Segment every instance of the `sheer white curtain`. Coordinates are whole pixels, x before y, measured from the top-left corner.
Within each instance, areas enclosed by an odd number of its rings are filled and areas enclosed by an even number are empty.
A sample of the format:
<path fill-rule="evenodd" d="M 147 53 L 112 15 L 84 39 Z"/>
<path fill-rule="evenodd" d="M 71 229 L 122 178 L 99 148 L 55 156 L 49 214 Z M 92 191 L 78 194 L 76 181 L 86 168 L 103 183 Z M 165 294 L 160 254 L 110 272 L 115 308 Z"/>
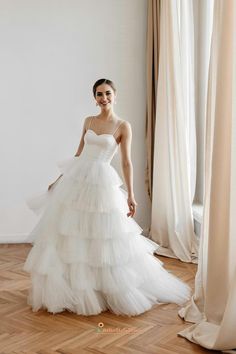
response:
<path fill-rule="evenodd" d="M 178 258 L 186 262 L 196 262 L 198 250 L 197 238 L 194 233 L 192 209 L 192 203 L 195 191 L 196 175 L 196 144 L 194 98 L 194 52 L 193 9 L 191 0 L 161 0 L 160 38 L 160 54 L 159 75 L 157 95 L 157 104 L 154 153 L 153 188 L 152 218 L 150 235 L 160 246 L 155 253 Z"/>
<path fill-rule="evenodd" d="M 180 310 L 179 315 L 188 321 L 196 324 L 179 333 L 191 341 L 197 343 L 206 348 L 220 350 L 228 350 L 236 348 L 236 224 L 235 216 L 236 212 L 236 98 L 236 0 L 214 0 L 214 16 L 209 76 L 207 112 L 206 143 L 205 184 L 204 215 L 198 269 L 195 284 L 195 293 L 189 306 Z"/>

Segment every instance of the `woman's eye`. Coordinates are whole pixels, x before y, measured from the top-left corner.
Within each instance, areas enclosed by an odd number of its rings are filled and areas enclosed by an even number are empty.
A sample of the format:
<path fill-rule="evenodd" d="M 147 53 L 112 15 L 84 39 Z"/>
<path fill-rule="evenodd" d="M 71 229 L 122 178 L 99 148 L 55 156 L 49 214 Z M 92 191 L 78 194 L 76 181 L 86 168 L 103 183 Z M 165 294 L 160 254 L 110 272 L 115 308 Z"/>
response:
<path fill-rule="evenodd" d="M 111 95 L 111 92 L 107 92 L 106 95 L 107 96 Z M 97 93 L 96 95 L 98 96 L 102 96 L 102 93 Z"/>

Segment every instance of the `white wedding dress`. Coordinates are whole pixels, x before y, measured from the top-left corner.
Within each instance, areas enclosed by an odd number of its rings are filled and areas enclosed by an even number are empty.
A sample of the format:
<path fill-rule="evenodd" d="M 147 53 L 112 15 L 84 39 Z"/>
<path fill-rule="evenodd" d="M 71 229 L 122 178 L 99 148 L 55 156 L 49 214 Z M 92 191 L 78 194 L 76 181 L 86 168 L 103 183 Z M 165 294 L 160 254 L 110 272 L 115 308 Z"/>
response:
<path fill-rule="evenodd" d="M 127 192 L 120 187 L 123 183 L 117 172 L 110 163 L 118 149 L 118 145 L 113 134 L 104 134 L 98 135 L 91 129 L 87 129 L 84 140 L 85 144 L 80 156 L 61 161 L 59 165 L 63 175 L 51 190 L 27 200 L 28 206 L 35 212 L 40 214 L 40 218 L 28 238 L 33 244 L 24 265 L 24 270 L 31 274 L 31 289 L 27 300 L 33 311 L 37 311 L 41 308 L 53 313 L 69 310 L 81 315 L 94 315 L 107 310 L 119 315 L 135 316 L 148 310 L 156 303 L 170 303 L 184 304 L 190 297 L 190 288 L 183 282 L 163 268 L 162 263 L 152 254 L 159 245 L 141 235 L 142 229 L 133 218 L 128 217 Z"/>

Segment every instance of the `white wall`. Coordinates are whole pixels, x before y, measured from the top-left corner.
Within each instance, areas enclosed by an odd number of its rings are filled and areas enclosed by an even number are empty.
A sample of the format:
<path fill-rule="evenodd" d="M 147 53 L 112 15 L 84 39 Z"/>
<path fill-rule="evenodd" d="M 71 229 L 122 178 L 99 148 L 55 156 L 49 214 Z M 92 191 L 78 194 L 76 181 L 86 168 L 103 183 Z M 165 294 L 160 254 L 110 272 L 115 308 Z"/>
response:
<path fill-rule="evenodd" d="M 144 229 L 149 225 L 150 208 L 144 182 L 145 158 L 145 114 L 146 106 L 145 75 L 147 0 L 65 0 L 59 1 L 49 0 L 0 0 L 0 115 L 1 119 L 0 140 L 1 173 L 0 196 L 0 242 L 22 242 L 36 221 L 36 216 L 25 206 L 25 199 L 46 189 L 49 184 L 59 176 L 57 161 L 74 155 L 78 146 L 84 117 L 97 113 L 92 94 L 92 86 L 95 80 L 102 77 L 110 78 L 116 83 L 118 90 L 116 113 L 130 122 L 133 128 L 133 144 L 132 153 L 134 169 L 134 189 L 139 206 L 136 219 Z M 121 175 L 119 160 L 115 159 L 114 164 Z"/>

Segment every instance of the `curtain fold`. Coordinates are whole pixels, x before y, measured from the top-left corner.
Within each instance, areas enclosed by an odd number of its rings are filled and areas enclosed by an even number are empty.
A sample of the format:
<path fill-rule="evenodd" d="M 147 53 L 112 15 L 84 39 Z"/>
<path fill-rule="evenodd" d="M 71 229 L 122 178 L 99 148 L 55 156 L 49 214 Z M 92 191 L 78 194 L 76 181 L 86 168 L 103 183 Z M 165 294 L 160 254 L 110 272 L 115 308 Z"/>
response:
<path fill-rule="evenodd" d="M 207 109 L 205 179 L 204 213 L 198 269 L 195 281 L 195 292 L 189 305 L 179 311 L 179 315 L 187 321 L 196 323 L 178 334 L 208 349 L 225 350 L 236 348 L 236 249 L 236 223 L 235 219 L 236 209 L 236 107 L 235 99 L 236 95 L 236 4 L 234 0 L 214 0 L 214 13 L 209 74 Z"/>
<path fill-rule="evenodd" d="M 147 55 L 146 59 L 147 65 L 147 104 L 146 127 L 146 137 L 147 155 L 146 176 L 146 180 L 145 182 L 150 199 L 152 200 L 153 170 L 154 137 L 155 131 L 156 109 L 157 85 L 158 80 L 159 60 L 159 54 L 160 20 L 160 0 L 148 0 L 147 42 Z"/>
<path fill-rule="evenodd" d="M 153 180 L 152 217 L 150 237 L 161 246 L 156 250 L 156 254 L 177 258 L 186 262 L 197 262 L 198 250 L 198 242 L 194 230 L 192 210 L 192 203 L 195 192 L 196 176 L 196 143 L 194 97 L 194 50 L 193 46 L 194 42 L 193 15 L 192 0 L 161 0 L 160 30 L 160 53 L 159 72 L 157 92 L 155 134 Z"/>

